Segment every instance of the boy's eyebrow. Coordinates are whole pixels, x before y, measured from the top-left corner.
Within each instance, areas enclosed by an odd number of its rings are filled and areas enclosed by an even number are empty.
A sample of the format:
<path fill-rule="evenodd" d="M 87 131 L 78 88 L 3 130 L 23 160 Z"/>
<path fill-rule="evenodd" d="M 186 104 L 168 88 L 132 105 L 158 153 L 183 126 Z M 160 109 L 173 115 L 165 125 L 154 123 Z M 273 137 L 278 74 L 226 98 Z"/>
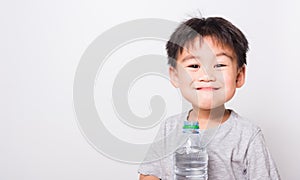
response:
<path fill-rule="evenodd" d="M 221 56 L 225 56 L 231 59 L 232 61 L 233 59 L 233 57 L 224 52 L 219 52 L 221 53 L 217 53 L 216 56 L 217 57 Z M 197 57 L 192 55 L 188 55 L 186 56 L 180 61 L 183 62 L 190 59 L 197 59 Z"/>
<path fill-rule="evenodd" d="M 224 52 L 220 52 L 222 53 L 218 53 L 217 52 L 216 57 L 221 56 L 226 56 L 232 60 L 233 60 L 233 57 L 229 55 Z"/>
<path fill-rule="evenodd" d="M 183 62 L 190 59 L 195 59 L 196 57 L 192 55 L 188 55 L 184 57 L 181 61 Z"/>

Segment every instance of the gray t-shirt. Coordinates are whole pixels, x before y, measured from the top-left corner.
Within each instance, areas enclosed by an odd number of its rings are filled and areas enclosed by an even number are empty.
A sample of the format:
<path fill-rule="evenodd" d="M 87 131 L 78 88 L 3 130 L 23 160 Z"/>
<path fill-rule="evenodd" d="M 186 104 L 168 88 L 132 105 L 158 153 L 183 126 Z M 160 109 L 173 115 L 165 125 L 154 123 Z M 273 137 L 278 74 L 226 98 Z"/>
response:
<path fill-rule="evenodd" d="M 260 129 L 231 110 L 231 113 L 229 119 L 216 128 L 214 128 L 201 132 L 203 141 L 207 143 L 207 150 L 209 158 L 208 167 L 208 180 L 279 180 L 280 177 L 275 164 L 266 146 L 263 135 Z M 173 153 L 185 139 L 182 136 L 182 129 L 183 121 L 187 120 L 188 111 L 178 115 L 172 116 L 166 119 L 161 125 L 156 141 L 151 147 L 144 161 L 140 166 L 138 172 L 145 175 L 152 175 L 164 180 L 172 180 L 174 175 L 173 166 Z"/>

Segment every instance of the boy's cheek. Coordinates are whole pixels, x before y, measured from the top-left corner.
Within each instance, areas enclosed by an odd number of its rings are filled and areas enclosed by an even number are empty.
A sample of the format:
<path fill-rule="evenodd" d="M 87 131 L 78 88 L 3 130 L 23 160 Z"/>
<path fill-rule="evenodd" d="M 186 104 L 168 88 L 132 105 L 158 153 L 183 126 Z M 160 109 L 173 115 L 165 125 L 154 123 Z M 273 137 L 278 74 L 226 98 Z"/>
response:
<path fill-rule="evenodd" d="M 183 70 L 181 71 L 180 71 L 178 75 L 179 75 L 179 79 L 181 80 L 181 83 L 188 82 L 192 81 L 195 77 L 193 76 L 196 76 L 192 73 L 187 71 L 188 70 Z"/>

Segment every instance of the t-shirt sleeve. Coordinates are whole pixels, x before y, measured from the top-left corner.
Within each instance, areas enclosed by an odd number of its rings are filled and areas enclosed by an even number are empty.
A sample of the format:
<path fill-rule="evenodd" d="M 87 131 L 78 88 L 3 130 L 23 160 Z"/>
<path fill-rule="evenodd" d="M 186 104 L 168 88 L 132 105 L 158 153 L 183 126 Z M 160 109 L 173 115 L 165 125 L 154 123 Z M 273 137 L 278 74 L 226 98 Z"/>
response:
<path fill-rule="evenodd" d="M 139 174 L 156 176 L 157 177 L 161 179 L 162 179 L 163 174 L 162 170 L 163 168 L 164 144 L 165 125 L 165 121 L 164 120 L 161 124 L 155 139 L 151 145 L 146 155 L 144 160 L 140 165 L 138 169 L 138 172 Z"/>
<path fill-rule="evenodd" d="M 150 148 L 149 152 L 146 157 L 144 161 L 144 162 L 141 163 L 138 169 L 138 173 L 141 174 L 145 175 L 149 175 L 157 177 L 163 180 L 167 180 L 171 178 L 172 174 L 172 158 L 173 158 L 172 154 L 167 155 L 163 155 L 160 151 L 156 151 L 156 149 L 154 149 Z M 152 159 L 155 158 L 159 158 L 155 160 Z"/>
<path fill-rule="evenodd" d="M 162 122 L 160 128 L 156 137 L 154 141 L 151 145 L 146 155 L 144 161 L 140 165 L 138 171 L 139 174 L 156 176 L 157 177 L 164 180 L 167 179 L 171 179 L 173 171 L 173 152 L 177 149 L 178 145 L 182 143 L 185 140 L 183 136 L 180 136 L 182 128 L 181 124 L 176 123 L 181 119 L 181 116 L 175 116 L 168 118 Z"/>
<path fill-rule="evenodd" d="M 276 166 L 267 147 L 266 146 L 264 138 L 262 133 L 260 129 L 255 135 L 249 145 L 247 156 L 247 171 L 244 173 L 247 173 L 250 180 L 278 180 L 282 179 L 280 177 Z"/>
<path fill-rule="evenodd" d="M 140 164 L 138 171 L 139 174 L 155 176 L 161 179 L 162 178 L 161 165 L 161 161 L 159 160 L 152 162 L 144 162 Z"/>

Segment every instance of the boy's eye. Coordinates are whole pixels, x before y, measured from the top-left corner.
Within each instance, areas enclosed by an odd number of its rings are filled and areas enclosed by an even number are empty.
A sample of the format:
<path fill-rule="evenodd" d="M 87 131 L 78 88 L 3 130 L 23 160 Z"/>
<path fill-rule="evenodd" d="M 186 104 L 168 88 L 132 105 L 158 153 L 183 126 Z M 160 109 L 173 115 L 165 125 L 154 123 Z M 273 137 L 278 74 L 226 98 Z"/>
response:
<path fill-rule="evenodd" d="M 225 67 L 227 65 L 223 64 L 217 64 L 213 67 L 216 68 Z"/>
<path fill-rule="evenodd" d="M 200 68 L 200 66 L 196 64 L 192 64 L 192 65 L 187 66 L 190 68 Z"/>

